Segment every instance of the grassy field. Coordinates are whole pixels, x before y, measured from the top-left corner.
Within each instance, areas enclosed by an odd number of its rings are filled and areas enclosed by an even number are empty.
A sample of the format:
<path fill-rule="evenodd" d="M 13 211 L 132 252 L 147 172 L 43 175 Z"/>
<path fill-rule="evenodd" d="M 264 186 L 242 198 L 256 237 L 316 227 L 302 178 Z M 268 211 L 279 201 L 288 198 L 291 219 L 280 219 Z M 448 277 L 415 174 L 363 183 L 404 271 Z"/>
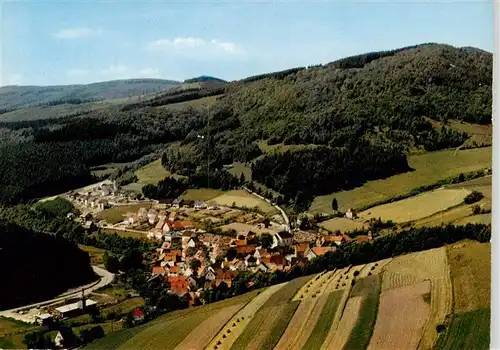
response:
<path fill-rule="evenodd" d="M 105 220 L 109 224 L 115 224 L 124 220 L 125 219 L 124 215 L 129 212 L 133 212 L 137 213 L 140 208 L 144 208 L 148 209 L 151 207 L 151 203 L 142 203 L 138 204 L 133 204 L 117 206 L 103 210 L 96 217 L 101 220 Z"/>
<path fill-rule="evenodd" d="M 320 223 L 319 226 L 331 232 L 339 231 L 342 233 L 348 232 L 356 230 L 360 230 L 368 227 L 363 221 L 355 221 L 350 219 L 344 218 L 334 218 Z"/>
<path fill-rule="evenodd" d="M 148 184 L 153 184 L 155 185 L 161 180 L 168 176 L 172 176 L 172 173 L 171 173 L 163 167 L 161 163 L 161 159 L 158 159 L 140 168 L 135 171 L 135 175 L 137 176 L 138 180 L 137 182 L 143 185 Z"/>
<path fill-rule="evenodd" d="M 135 309 L 144 305 L 144 301 L 143 298 L 139 297 L 134 297 L 122 301 L 115 305 L 102 309 L 101 312 L 102 316 L 105 317 L 110 313 L 125 314 Z"/>
<path fill-rule="evenodd" d="M 439 350 L 471 349 L 478 350 L 485 350 L 490 349 L 490 322 L 491 312 L 490 308 L 485 308 L 458 314 L 453 316 L 451 326 L 447 329 L 445 334 L 439 338 L 435 348 Z"/>
<path fill-rule="evenodd" d="M 219 95 L 215 96 L 211 96 L 203 97 L 198 99 L 187 101 L 175 103 L 170 104 L 161 106 L 156 108 L 175 110 L 178 109 L 184 109 L 188 107 L 197 108 L 213 105 L 218 97 L 222 96 L 224 95 Z"/>
<path fill-rule="evenodd" d="M 311 332 L 303 349 L 319 349 L 325 340 L 331 327 L 335 314 L 339 306 L 342 295 L 342 291 L 331 292 L 327 297 L 327 300 L 324 308 L 322 309 L 318 320 Z"/>
<path fill-rule="evenodd" d="M 455 313 L 467 312 L 489 307 L 491 298 L 491 266 L 490 262 L 491 252 L 491 245 L 488 243 L 481 243 L 470 241 L 464 241 L 447 247 L 447 252 L 450 266 L 451 278 L 453 286 L 453 307 Z"/>
<path fill-rule="evenodd" d="M 97 265 L 102 264 L 103 261 L 102 261 L 104 253 L 107 250 L 90 246 L 82 245 L 78 245 L 78 246 L 81 250 L 86 251 L 89 255 L 91 260 L 91 264 L 93 265 Z"/>
<path fill-rule="evenodd" d="M 30 330 L 35 330 L 39 327 L 15 320 L 2 317 L 0 317 L 0 348 L 10 349 L 19 348 L 26 348 L 23 342 L 24 334 Z"/>
<path fill-rule="evenodd" d="M 181 196 L 182 199 L 187 200 L 200 200 L 207 201 L 215 198 L 223 194 L 223 191 L 214 189 L 202 188 L 204 189 L 190 189 L 185 191 Z"/>
<path fill-rule="evenodd" d="M 430 216 L 438 212 L 443 211 L 463 203 L 463 198 L 471 192 L 465 189 L 438 189 L 433 191 L 423 193 L 419 195 L 394 202 L 377 206 L 359 213 L 360 217 L 366 220 L 373 218 L 380 218 L 384 221 L 392 220 L 393 222 L 400 223 L 412 221 Z"/>
<path fill-rule="evenodd" d="M 315 198 L 310 208 L 310 212 L 319 212 L 332 213 L 331 204 L 333 198 L 337 198 L 340 210 L 344 211 L 351 207 L 358 208 L 392 196 L 408 192 L 417 186 L 432 184 L 439 180 L 458 174 L 491 167 L 492 161 L 492 148 L 489 147 L 458 151 L 455 155 L 455 150 L 446 150 L 410 156 L 408 158 L 409 165 L 416 170 L 414 171 L 397 175 L 384 179 L 369 181 L 362 186 L 352 190 L 339 192 L 323 196 L 319 196 Z"/>
<path fill-rule="evenodd" d="M 251 208 L 256 207 L 263 211 L 264 213 L 269 214 L 276 213 L 277 209 L 267 202 L 249 193 L 245 190 L 233 190 L 225 192 L 221 195 L 214 198 L 213 200 L 221 205 L 231 206 L 234 202 L 238 207 L 244 207 Z"/>

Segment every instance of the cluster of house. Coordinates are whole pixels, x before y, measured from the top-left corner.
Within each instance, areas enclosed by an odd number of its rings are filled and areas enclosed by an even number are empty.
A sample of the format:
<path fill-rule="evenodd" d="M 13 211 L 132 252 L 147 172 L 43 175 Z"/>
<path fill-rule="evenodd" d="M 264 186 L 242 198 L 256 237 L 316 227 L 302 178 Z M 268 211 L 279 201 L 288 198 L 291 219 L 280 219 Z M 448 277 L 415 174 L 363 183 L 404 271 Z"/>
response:
<path fill-rule="evenodd" d="M 117 204 L 124 203 L 137 199 L 137 195 L 131 191 L 127 191 L 119 188 L 116 183 L 117 182 L 104 183 L 93 189 L 81 192 L 69 192 L 68 197 L 69 199 L 83 207 L 98 210 L 103 210 Z"/>
<path fill-rule="evenodd" d="M 181 233 L 175 230 L 157 251 L 157 256 L 152 265 L 151 273 L 156 278 L 166 278 L 170 284 L 170 292 L 185 297 L 194 302 L 205 288 L 218 287 L 223 281 L 229 288 L 239 272 L 248 271 L 253 273 L 260 272 L 290 271 L 296 265 L 300 266 L 317 257 L 336 250 L 338 246 L 352 242 L 364 242 L 372 239 L 371 232 L 366 236 L 359 236 L 354 239 L 346 235 L 321 235 L 311 242 L 296 242 L 292 233 L 284 231 L 272 234 L 272 242 L 268 249 L 254 243 L 257 234 L 250 232 L 240 232 L 236 238 L 215 235 L 194 230 L 186 230 Z"/>

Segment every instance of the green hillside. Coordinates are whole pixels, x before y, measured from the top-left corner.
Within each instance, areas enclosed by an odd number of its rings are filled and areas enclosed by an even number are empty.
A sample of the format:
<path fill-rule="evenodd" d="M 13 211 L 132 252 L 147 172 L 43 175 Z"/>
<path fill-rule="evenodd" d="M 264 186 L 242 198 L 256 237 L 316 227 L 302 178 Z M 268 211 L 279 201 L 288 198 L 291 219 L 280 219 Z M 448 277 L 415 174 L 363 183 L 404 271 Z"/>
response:
<path fill-rule="evenodd" d="M 131 162 L 152 153 L 164 153 L 161 164 L 172 173 L 191 177 L 191 186 L 225 186 L 236 183 L 223 169 L 223 165 L 237 162 L 251 164 L 252 180 L 282 195 L 280 202 L 297 211 L 307 210 L 314 197 L 357 188 L 368 182 L 401 174 L 410 174 L 413 169 L 407 155 L 463 146 L 476 147 L 469 139 L 480 130 L 485 136 L 489 132 L 478 127 L 457 127 L 460 121 L 491 128 L 491 90 L 492 54 L 479 50 L 463 49 L 441 44 L 423 44 L 391 51 L 369 53 L 347 58 L 321 66 L 303 67 L 246 78 L 238 81 L 226 83 L 213 79 L 196 80 L 138 101 L 126 101 L 101 107 L 91 103 L 84 111 L 65 113 L 53 105 L 55 118 L 0 123 L 3 137 L 0 146 L 4 156 L 1 162 L 0 172 L 5 180 L 0 185 L 1 201 L 13 202 L 61 192 L 73 182 L 91 182 L 90 167 L 111 163 Z M 47 160 L 38 154 L 60 154 Z M 4 101 L 16 101 L 16 94 Z M 264 143 L 268 149 L 265 154 L 261 148 Z"/>

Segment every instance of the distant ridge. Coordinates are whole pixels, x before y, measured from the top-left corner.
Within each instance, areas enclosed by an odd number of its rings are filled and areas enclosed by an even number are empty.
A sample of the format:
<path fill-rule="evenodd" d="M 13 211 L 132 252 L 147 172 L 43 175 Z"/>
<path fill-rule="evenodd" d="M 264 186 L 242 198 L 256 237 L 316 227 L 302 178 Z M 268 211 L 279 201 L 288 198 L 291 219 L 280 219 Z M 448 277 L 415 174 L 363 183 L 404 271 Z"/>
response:
<path fill-rule="evenodd" d="M 215 77 L 204 75 L 198 77 L 187 79 L 183 82 L 186 83 L 198 83 L 202 82 L 209 83 L 227 83 L 227 81 Z"/>
<path fill-rule="evenodd" d="M 44 104 L 51 105 L 79 100 L 83 101 L 104 100 L 108 100 L 126 98 L 158 92 L 162 92 L 173 87 L 181 85 L 180 81 L 147 78 L 143 79 L 130 79 L 116 80 L 86 84 L 59 85 L 49 86 L 8 86 L 0 87 L 0 110 L 10 110 Z"/>

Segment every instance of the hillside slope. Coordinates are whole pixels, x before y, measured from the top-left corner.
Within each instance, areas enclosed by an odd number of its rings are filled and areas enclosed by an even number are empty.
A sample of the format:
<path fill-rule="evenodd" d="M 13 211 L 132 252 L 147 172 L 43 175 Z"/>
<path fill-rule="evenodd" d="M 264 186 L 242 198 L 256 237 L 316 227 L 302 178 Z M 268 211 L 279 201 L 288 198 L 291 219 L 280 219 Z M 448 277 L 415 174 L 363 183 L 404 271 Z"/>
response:
<path fill-rule="evenodd" d="M 148 94 L 154 92 L 162 91 L 182 83 L 170 80 L 150 79 L 130 79 L 128 80 L 116 80 L 104 82 L 81 85 L 41 86 L 6 86 L 0 88 L 0 110 L 9 111 L 14 109 L 36 105 L 45 104 L 54 105 L 66 102 L 77 104 L 93 100 L 108 100 Z"/>
<path fill-rule="evenodd" d="M 76 246 L 61 238 L 41 233 L 37 233 L 10 223 L 0 220 L 0 263 L 3 267 L 1 275 L 2 285 L 9 288 L 0 288 L 0 310 L 8 309 L 48 299 L 64 292 L 68 289 L 84 285 L 97 279 L 90 265 L 90 259 L 87 253 L 82 251 Z"/>

